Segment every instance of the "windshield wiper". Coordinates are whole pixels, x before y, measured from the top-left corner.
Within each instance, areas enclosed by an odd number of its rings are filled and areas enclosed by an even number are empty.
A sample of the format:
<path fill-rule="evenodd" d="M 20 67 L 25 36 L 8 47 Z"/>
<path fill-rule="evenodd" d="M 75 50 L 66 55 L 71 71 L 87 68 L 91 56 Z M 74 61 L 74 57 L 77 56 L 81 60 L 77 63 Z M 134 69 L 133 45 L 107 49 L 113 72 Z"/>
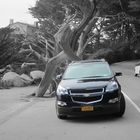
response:
<path fill-rule="evenodd" d="M 61 80 L 68 80 L 75 79 L 77 78 L 64 78 Z"/>
<path fill-rule="evenodd" d="M 83 78 L 91 78 L 89 79 L 93 78 L 104 77 L 107 77 L 105 76 L 89 76 L 87 77 L 80 77 Z"/>

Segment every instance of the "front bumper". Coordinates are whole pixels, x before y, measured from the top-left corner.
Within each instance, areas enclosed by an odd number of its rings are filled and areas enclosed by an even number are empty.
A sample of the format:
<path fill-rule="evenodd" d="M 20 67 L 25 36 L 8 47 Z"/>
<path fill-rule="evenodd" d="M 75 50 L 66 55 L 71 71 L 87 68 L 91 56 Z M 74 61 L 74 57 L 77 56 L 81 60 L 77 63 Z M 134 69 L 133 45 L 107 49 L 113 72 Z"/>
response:
<path fill-rule="evenodd" d="M 77 116 L 83 116 L 96 115 L 100 115 L 111 114 L 116 113 L 120 111 L 120 102 L 118 102 L 114 104 L 98 105 L 94 106 L 95 105 L 90 104 L 92 105 L 89 104 L 88 106 L 92 106 L 94 107 L 94 110 L 92 111 L 83 111 L 81 110 L 82 106 L 87 106 L 87 105 L 76 106 L 68 107 L 62 107 L 57 105 L 57 110 L 60 115 L 64 115 Z"/>

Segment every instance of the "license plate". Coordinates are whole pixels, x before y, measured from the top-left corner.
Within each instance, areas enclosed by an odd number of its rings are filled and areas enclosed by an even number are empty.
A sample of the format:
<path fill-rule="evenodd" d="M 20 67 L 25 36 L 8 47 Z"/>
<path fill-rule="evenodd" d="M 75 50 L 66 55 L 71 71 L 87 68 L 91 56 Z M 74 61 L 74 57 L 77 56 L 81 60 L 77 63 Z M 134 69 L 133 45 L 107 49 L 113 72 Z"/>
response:
<path fill-rule="evenodd" d="M 82 106 L 81 109 L 81 111 L 94 111 L 94 106 Z"/>

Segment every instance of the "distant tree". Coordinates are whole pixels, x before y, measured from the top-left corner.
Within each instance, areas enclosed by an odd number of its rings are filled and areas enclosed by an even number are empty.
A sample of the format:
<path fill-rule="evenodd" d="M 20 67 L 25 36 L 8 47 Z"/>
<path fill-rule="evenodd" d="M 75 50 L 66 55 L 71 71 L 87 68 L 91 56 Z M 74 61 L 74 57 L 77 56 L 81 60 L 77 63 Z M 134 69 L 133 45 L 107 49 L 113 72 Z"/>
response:
<path fill-rule="evenodd" d="M 1 28 L 0 31 L 0 68 L 4 67 L 9 64 L 11 64 L 14 60 L 16 56 L 18 51 L 19 51 L 18 47 L 18 43 L 17 45 L 12 37 L 11 39 L 11 34 L 13 31 L 13 30 L 7 27 L 5 28 Z"/>
<path fill-rule="evenodd" d="M 115 46 L 121 46 L 123 48 L 127 47 L 128 50 L 132 52 L 131 53 L 135 50 L 136 42 L 138 43 L 139 41 L 138 37 L 139 39 L 140 23 L 140 8 L 139 1 L 135 0 L 115 0 L 109 1 L 111 0 L 106 0 L 106 5 L 103 5 L 107 8 L 102 8 L 100 11 L 101 14 L 100 15 L 102 19 L 104 19 L 103 23 L 102 24 L 102 29 L 99 31 L 107 36 L 104 39 L 104 41 L 109 41 L 110 43 L 109 47 L 114 47 L 111 49 L 117 49 L 119 48 Z"/>

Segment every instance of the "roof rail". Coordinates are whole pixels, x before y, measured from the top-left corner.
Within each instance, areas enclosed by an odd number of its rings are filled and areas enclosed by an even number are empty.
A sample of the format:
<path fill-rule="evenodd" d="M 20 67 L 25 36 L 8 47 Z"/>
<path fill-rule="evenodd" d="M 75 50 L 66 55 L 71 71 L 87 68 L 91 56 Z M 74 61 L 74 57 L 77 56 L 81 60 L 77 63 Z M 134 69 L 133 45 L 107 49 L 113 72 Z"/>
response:
<path fill-rule="evenodd" d="M 90 59 L 88 60 L 84 60 L 76 61 L 72 61 L 72 63 L 82 63 L 95 62 L 105 62 L 105 59 Z"/>

